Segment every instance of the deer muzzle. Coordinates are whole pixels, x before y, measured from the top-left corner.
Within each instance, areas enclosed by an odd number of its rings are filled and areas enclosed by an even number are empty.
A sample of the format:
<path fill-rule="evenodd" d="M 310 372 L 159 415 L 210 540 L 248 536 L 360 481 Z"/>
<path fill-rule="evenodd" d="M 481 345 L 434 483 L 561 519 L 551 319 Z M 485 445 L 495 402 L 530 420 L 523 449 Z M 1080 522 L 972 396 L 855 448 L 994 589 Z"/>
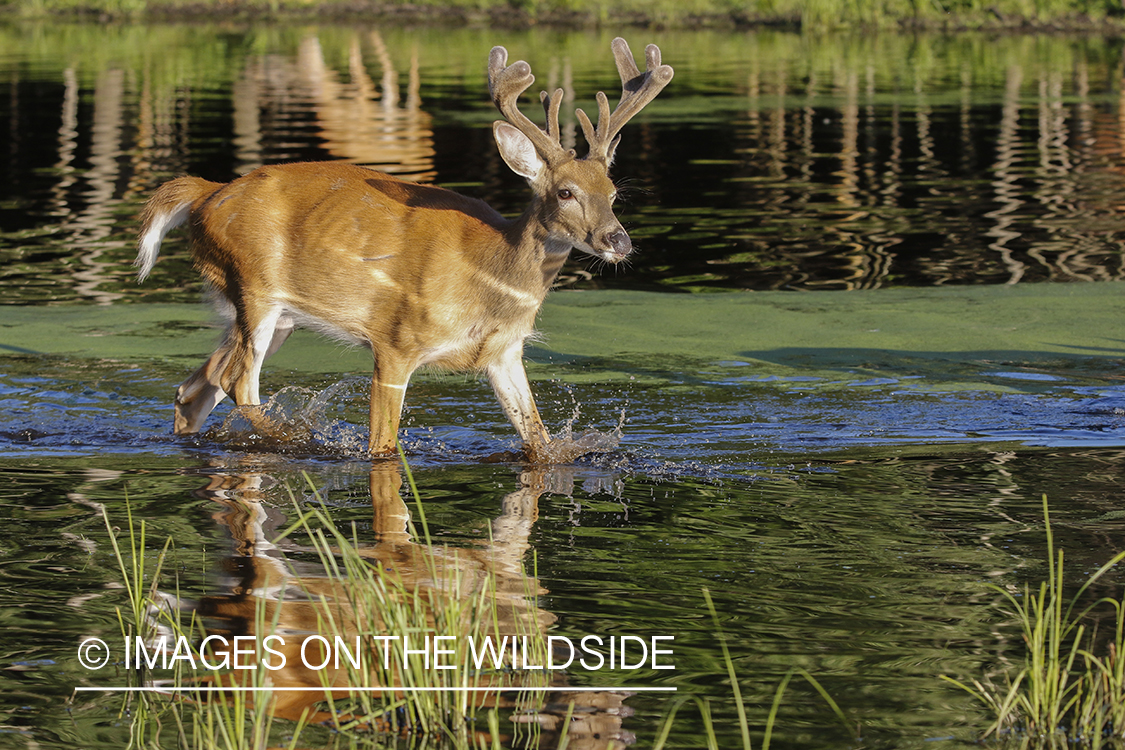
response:
<path fill-rule="evenodd" d="M 611 262 L 616 263 L 624 259 L 632 251 L 632 245 L 631 240 L 626 232 L 622 228 L 618 227 L 603 238 L 604 249 L 601 256 L 606 260 Z"/>

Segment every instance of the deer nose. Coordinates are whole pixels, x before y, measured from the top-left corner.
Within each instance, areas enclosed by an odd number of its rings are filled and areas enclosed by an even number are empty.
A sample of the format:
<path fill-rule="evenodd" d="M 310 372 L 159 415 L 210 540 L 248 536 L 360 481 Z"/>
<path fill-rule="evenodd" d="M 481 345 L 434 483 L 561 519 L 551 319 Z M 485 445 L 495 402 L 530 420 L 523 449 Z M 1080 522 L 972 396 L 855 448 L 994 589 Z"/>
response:
<path fill-rule="evenodd" d="M 619 259 L 624 257 L 631 251 L 632 247 L 631 241 L 627 233 L 623 229 L 619 228 L 605 236 L 605 241 L 613 255 Z"/>

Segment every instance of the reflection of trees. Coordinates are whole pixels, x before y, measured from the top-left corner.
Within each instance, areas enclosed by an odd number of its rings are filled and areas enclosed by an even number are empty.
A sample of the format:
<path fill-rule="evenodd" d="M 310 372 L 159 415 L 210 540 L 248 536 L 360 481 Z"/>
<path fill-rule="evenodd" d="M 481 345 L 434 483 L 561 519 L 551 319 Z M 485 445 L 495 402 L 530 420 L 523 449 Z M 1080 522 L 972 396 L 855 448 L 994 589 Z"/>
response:
<path fill-rule="evenodd" d="M 1022 70 L 1016 66 L 1008 69 L 1008 77 L 1004 96 L 1003 113 L 999 128 L 997 155 L 993 169 L 995 176 L 992 182 L 994 201 L 1000 207 L 984 215 L 995 222 L 985 234 L 996 239 L 988 247 L 998 255 L 1010 274 L 1009 283 L 1017 283 L 1023 276 L 1023 264 L 1013 258 L 1008 243 L 1019 238 L 1019 232 L 1012 231 L 1015 215 L 1023 204 L 1017 187 L 1019 150 L 1018 128 L 1020 107 L 1019 100 L 1022 78 Z"/>
<path fill-rule="evenodd" d="M 72 272 L 75 292 L 105 305 L 124 295 L 100 288 L 107 275 L 117 264 L 113 258 L 102 258 L 108 248 L 120 244 L 107 241 L 115 223 L 115 209 L 121 202 L 118 180 L 121 176 L 121 160 L 126 116 L 125 107 L 125 71 L 118 69 L 108 69 L 100 73 L 94 89 L 94 110 L 91 134 L 91 166 L 85 173 L 84 209 L 69 213 L 65 221 L 70 245 L 78 256 L 79 269 Z M 59 163 L 69 166 L 74 150 L 72 120 L 73 103 L 69 85 L 63 105 L 63 125 L 60 130 Z M 74 175 L 64 168 L 64 180 L 71 181 Z"/>
<path fill-rule="evenodd" d="M 366 36 L 382 74 L 378 87 L 368 74 L 360 36 L 350 38 L 347 49 L 349 82 L 341 82 L 338 72 L 327 64 L 321 42 L 315 34 L 304 37 L 294 58 L 273 55 L 251 57 L 233 87 L 233 115 L 239 174 L 249 171 L 267 162 L 286 158 L 285 147 L 278 153 L 278 142 L 299 141 L 304 119 L 308 118 L 329 157 L 367 165 L 410 179 L 428 181 L 434 177 L 431 117 L 421 109 L 418 49 L 411 52 L 405 99 L 400 92 L 399 75 L 392 57 L 379 33 L 371 30 Z"/>
<path fill-rule="evenodd" d="M 384 171 L 422 180 L 433 178 L 433 150 L 430 116 L 421 110 L 418 48 L 412 51 L 405 99 L 400 98 L 399 78 L 390 55 L 380 35 L 373 31 L 368 36 L 382 73 L 378 89 L 366 72 L 358 39 L 352 39 L 348 52 L 350 85 L 339 84 L 336 73 L 324 64 L 320 46 L 314 36 L 302 43 L 299 55 L 299 64 L 315 106 L 319 128 L 327 149 L 333 156 L 378 167 Z"/>
<path fill-rule="evenodd" d="M 267 161 L 336 158 L 370 165 L 417 181 L 434 178 L 431 117 L 421 109 L 419 62 L 421 54 L 416 45 L 409 59 L 405 89 L 399 84 L 399 66 L 377 31 L 364 35 L 352 34 L 348 40 L 347 84 L 327 63 L 318 36 L 306 36 L 292 55 L 271 53 L 250 55 L 236 61 L 239 71 L 225 84 L 230 67 L 184 75 L 184 59 L 146 60 L 135 67 L 114 63 L 92 71 L 73 66 L 63 69 L 58 135 L 52 169 L 57 176 L 50 190 L 49 214 L 57 219 L 65 250 L 58 253 L 58 264 L 35 272 L 69 277 L 72 293 L 106 304 L 123 296 L 120 286 L 131 277 L 132 221 L 141 200 L 166 176 L 199 171 L 214 179 L 227 179 Z M 206 121 L 215 113 L 198 109 L 198 102 L 207 101 L 216 81 L 229 88 L 234 150 L 234 172 L 210 171 L 197 163 L 201 156 L 198 134 L 214 126 Z M 86 125 L 80 105 L 86 88 L 92 89 L 92 113 Z M 382 72 L 377 85 L 366 72 L 369 53 Z M 83 74 L 94 74 L 92 84 L 83 80 Z"/>
<path fill-rule="evenodd" d="M 654 194 L 625 212 L 644 250 L 657 250 L 620 279 L 656 283 L 754 287 L 857 288 L 887 285 L 1118 279 L 1123 276 L 1122 203 L 1125 174 L 1120 48 L 1115 41 L 1031 38 L 826 37 L 815 42 L 784 33 L 741 36 L 698 34 L 681 37 L 669 49 L 685 72 L 656 113 L 672 126 L 639 122 L 622 143 L 619 173 Z M 129 291 L 133 217 L 141 199 L 164 178 L 188 172 L 222 181 L 266 162 L 334 158 L 367 164 L 413 179 L 436 179 L 434 113 L 454 123 L 460 110 L 486 109 L 480 60 L 488 42 L 480 36 L 322 28 L 241 34 L 195 33 L 172 27 L 139 31 L 52 31 L 41 44 L 9 34 L 1 39 L 7 49 L 30 50 L 58 84 L 51 139 L 38 139 L 37 180 L 54 180 L 35 199 L 52 236 L 38 239 L 36 262 L 17 272 L 40 289 L 108 302 Z M 522 209 L 523 188 L 496 156 L 486 127 L 442 128 L 444 182 L 473 183 L 504 210 Z M 525 54 L 546 73 L 542 88 L 564 87 L 568 97 L 615 85 L 604 79 L 604 40 L 593 34 L 543 42 L 532 34 Z M 27 84 L 18 71 L 7 95 L 13 129 L 27 128 L 19 93 Z M 22 163 L 31 161 L 32 133 L 14 132 Z M 443 66 L 427 81 L 423 61 Z M 159 273 L 187 271 L 182 259 Z"/>
<path fill-rule="evenodd" d="M 1102 91 L 1121 88 L 1114 62 L 1097 46 L 1079 52 L 1042 40 L 1011 39 L 987 50 L 968 41 L 945 50 L 938 41 L 908 45 L 901 41 L 860 42 L 820 40 L 814 50 L 759 44 L 749 47 L 742 81 L 748 110 L 737 122 L 734 150 L 740 161 L 725 183 L 738 195 L 731 201 L 744 212 L 730 217 L 714 239 L 731 238 L 722 254 L 702 259 L 717 286 L 863 288 L 904 283 L 921 284 L 1121 279 L 1121 218 L 1115 195 L 1124 187 L 1116 165 L 1124 161 L 1121 138 L 1099 143 L 1112 129 L 1098 124 L 1099 118 L 1119 118 L 1120 103 L 1105 107 Z M 677 275 L 707 285 L 682 264 L 666 280 L 678 284 Z M 696 232 L 691 237 L 708 248 L 718 246 Z"/>

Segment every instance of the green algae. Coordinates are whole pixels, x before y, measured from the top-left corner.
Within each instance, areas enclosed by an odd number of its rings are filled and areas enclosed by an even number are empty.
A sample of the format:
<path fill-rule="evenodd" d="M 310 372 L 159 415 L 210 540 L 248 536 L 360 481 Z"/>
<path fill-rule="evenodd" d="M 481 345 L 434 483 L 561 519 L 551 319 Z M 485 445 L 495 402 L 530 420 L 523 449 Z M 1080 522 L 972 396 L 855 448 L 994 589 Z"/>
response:
<path fill-rule="evenodd" d="M 941 388 L 982 387 L 976 380 L 983 374 L 1007 373 L 1018 388 L 1061 371 L 1069 377 L 1116 378 L 1125 354 L 1119 323 L 1125 313 L 1125 286 L 1117 282 L 799 293 L 778 292 L 683 295 L 625 291 L 560 292 L 549 297 L 540 316 L 541 339 L 527 348 L 533 377 L 559 377 L 577 382 L 634 378 L 677 379 L 677 374 L 694 373 L 707 378 L 737 371 L 742 378 L 897 378 L 915 375 L 946 383 Z M 211 352 L 222 332 L 204 305 L 162 304 L 7 307 L 0 323 L 0 353 L 122 360 L 156 360 L 193 367 Z M 367 353 L 306 332 L 300 332 L 267 363 L 267 368 L 311 373 L 364 372 L 370 367 Z"/>
<path fill-rule="evenodd" d="M 750 365 L 758 376 L 833 378 L 843 373 L 879 377 L 897 377 L 914 374 L 946 380 L 997 370 L 1029 374 L 1063 371 L 1070 376 L 1104 376 L 1119 371 L 1125 348 L 1117 324 L 1125 310 L 1125 286 L 1117 283 L 1087 283 L 794 293 L 780 292 L 671 295 L 619 291 L 559 293 L 550 298 L 541 315 L 545 350 L 565 357 L 599 359 L 601 364 L 629 362 L 659 367 L 658 361 L 672 362 L 679 358 L 703 362 Z"/>
<path fill-rule="evenodd" d="M 709 358 L 748 358 L 781 363 L 806 362 L 846 366 L 858 364 L 877 353 L 901 353 L 917 357 L 965 361 L 986 359 L 1037 362 L 1125 356 L 1125 340 L 1116 332 L 1125 307 L 1125 285 L 1117 283 L 1090 283 L 793 293 L 785 292 L 712 294 L 695 296 L 629 292 L 558 293 L 544 307 L 542 324 L 551 349 L 589 356 L 628 352 L 661 353 Z"/>

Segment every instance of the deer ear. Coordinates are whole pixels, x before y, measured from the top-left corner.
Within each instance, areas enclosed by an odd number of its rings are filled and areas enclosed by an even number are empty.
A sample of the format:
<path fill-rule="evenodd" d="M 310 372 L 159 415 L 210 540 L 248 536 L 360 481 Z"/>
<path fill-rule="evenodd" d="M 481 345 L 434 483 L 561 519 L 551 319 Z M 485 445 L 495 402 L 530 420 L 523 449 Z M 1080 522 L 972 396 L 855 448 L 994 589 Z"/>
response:
<path fill-rule="evenodd" d="M 530 139 L 513 126 L 504 121 L 496 121 L 493 126 L 494 132 L 500 154 L 509 167 L 516 173 L 533 182 L 538 179 L 546 165 L 539 155 Z"/>
<path fill-rule="evenodd" d="M 620 142 L 621 136 L 617 134 L 606 149 L 606 166 L 608 170 L 613 164 L 616 148 Z"/>

